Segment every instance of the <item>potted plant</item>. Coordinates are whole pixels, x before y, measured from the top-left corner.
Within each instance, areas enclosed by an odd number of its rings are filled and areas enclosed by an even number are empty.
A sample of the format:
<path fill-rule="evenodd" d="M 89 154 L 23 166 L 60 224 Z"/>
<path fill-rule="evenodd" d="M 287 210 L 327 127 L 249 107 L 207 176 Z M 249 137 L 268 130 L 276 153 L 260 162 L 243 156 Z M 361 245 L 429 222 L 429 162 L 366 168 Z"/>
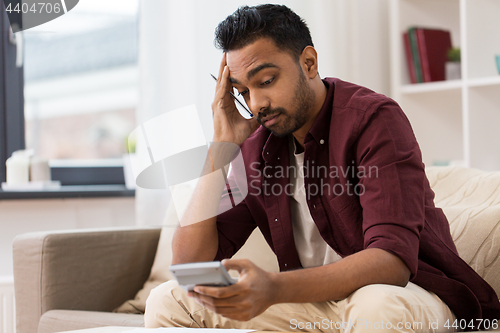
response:
<path fill-rule="evenodd" d="M 461 53 L 460 48 L 452 48 L 447 51 L 446 73 L 446 80 L 456 80 L 461 79 Z"/>

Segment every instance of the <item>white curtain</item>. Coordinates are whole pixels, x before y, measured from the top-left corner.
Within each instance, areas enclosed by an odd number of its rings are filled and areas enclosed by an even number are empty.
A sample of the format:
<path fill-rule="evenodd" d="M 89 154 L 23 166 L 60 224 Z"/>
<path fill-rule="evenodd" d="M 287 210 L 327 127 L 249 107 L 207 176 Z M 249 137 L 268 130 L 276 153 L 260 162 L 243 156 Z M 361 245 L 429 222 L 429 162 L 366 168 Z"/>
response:
<path fill-rule="evenodd" d="M 192 104 L 196 105 L 203 130 L 199 135 L 210 141 L 213 134 L 213 126 L 210 106 L 212 102 L 215 84 L 209 73 L 217 74 L 222 52 L 213 46 L 214 30 L 218 23 L 242 5 L 253 5 L 266 2 L 260 1 L 220 0 L 142 0 L 140 4 L 139 60 L 140 74 L 140 100 L 137 116 L 138 125 L 161 114 Z M 363 46 L 358 43 L 371 39 L 363 37 L 366 31 L 370 37 L 387 35 L 383 28 L 384 16 L 387 23 L 387 0 L 290 0 L 279 2 L 288 6 L 306 21 L 310 29 L 318 53 L 320 73 L 322 77 L 335 76 L 360 83 L 364 81 L 383 89 L 389 87 L 388 74 L 380 75 L 378 71 L 388 68 L 388 64 L 380 64 L 376 56 L 384 54 L 384 45 L 379 45 L 380 49 L 373 49 L 366 56 L 362 54 Z M 155 190 L 138 188 L 136 192 L 137 225 L 158 225 L 162 223 L 170 197 L 169 190 Z M 366 67 L 373 68 L 373 71 L 364 72 Z M 368 64 L 360 66 L 359 61 Z M 375 23 L 378 27 L 367 26 Z M 373 61 L 377 61 L 376 65 L 371 65 Z"/>

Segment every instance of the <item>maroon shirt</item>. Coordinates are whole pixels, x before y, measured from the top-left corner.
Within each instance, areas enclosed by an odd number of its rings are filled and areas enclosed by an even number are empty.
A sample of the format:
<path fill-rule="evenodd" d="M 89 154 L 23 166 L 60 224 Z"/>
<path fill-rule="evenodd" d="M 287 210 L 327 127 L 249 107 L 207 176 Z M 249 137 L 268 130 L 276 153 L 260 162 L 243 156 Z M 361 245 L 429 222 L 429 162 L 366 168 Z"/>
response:
<path fill-rule="evenodd" d="M 367 248 L 379 248 L 398 256 L 410 269 L 412 282 L 436 294 L 447 303 L 458 319 L 500 319 L 500 305 L 494 290 L 465 262 L 459 257 L 450 233 L 448 221 L 442 211 L 434 206 L 434 194 L 426 177 L 419 147 L 409 122 L 397 102 L 366 88 L 328 77 L 324 82 L 328 89 L 327 97 L 317 118 L 305 138 L 304 171 L 304 181 L 308 206 L 312 217 L 326 243 L 342 257 L 350 255 Z M 247 182 L 248 194 L 240 204 L 218 216 L 219 250 L 216 259 L 229 258 L 242 246 L 254 228 L 258 226 L 277 257 L 281 271 L 300 269 L 301 265 L 294 242 L 289 195 L 287 191 L 289 158 L 288 139 L 277 137 L 261 126 L 240 146 L 245 166 L 234 166 L 230 180 L 237 186 L 229 191 L 237 203 L 243 199 L 237 188 L 244 188 L 243 182 Z M 230 204 L 227 193 L 221 202 L 222 206 Z"/>

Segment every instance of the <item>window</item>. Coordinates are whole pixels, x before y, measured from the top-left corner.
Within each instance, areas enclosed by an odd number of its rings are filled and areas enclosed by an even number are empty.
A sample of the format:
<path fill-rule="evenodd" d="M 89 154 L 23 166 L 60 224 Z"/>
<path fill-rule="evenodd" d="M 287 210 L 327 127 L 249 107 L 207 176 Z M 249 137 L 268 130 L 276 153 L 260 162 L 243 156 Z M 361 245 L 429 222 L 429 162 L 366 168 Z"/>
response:
<path fill-rule="evenodd" d="M 24 116 L 22 121 L 23 138 L 26 148 L 34 150 L 36 156 L 49 159 L 52 168 L 53 178 L 61 180 L 64 185 L 123 183 L 122 156 L 126 151 L 126 138 L 135 127 L 135 113 L 138 102 L 138 66 L 137 61 L 138 39 L 138 0 L 84 0 L 66 14 L 54 20 L 22 32 L 24 41 Z M 3 167 L 2 176 L 5 180 L 5 160 L 13 152 L 5 149 L 6 153 L 0 156 Z M 5 138 L 0 138 L 4 142 L 11 140 L 12 133 L 7 133 Z M 4 67 L 12 67 L 12 62 Z M 23 145 L 18 145 L 15 150 Z"/>
<path fill-rule="evenodd" d="M 0 25 L 1 29 L 0 48 L 0 181 L 5 182 L 6 173 L 5 160 L 11 155 L 13 151 L 24 148 L 24 125 L 23 102 L 23 72 L 22 67 L 16 67 L 16 45 L 14 45 L 14 36 L 10 33 L 9 22 L 4 7 L 0 3 Z"/>

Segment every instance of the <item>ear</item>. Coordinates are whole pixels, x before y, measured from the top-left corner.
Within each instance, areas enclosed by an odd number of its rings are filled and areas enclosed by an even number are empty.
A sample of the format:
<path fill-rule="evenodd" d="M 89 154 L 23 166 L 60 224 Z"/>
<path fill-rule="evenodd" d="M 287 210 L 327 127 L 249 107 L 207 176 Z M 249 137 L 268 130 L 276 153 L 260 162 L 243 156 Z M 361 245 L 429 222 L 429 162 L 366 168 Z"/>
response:
<path fill-rule="evenodd" d="M 302 68 L 304 69 L 306 76 L 310 78 L 310 79 L 314 79 L 318 74 L 317 52 L 316 51 L 314 47 L 310 46 L 306 46 L 302 52 L 299 60 Z"/>

